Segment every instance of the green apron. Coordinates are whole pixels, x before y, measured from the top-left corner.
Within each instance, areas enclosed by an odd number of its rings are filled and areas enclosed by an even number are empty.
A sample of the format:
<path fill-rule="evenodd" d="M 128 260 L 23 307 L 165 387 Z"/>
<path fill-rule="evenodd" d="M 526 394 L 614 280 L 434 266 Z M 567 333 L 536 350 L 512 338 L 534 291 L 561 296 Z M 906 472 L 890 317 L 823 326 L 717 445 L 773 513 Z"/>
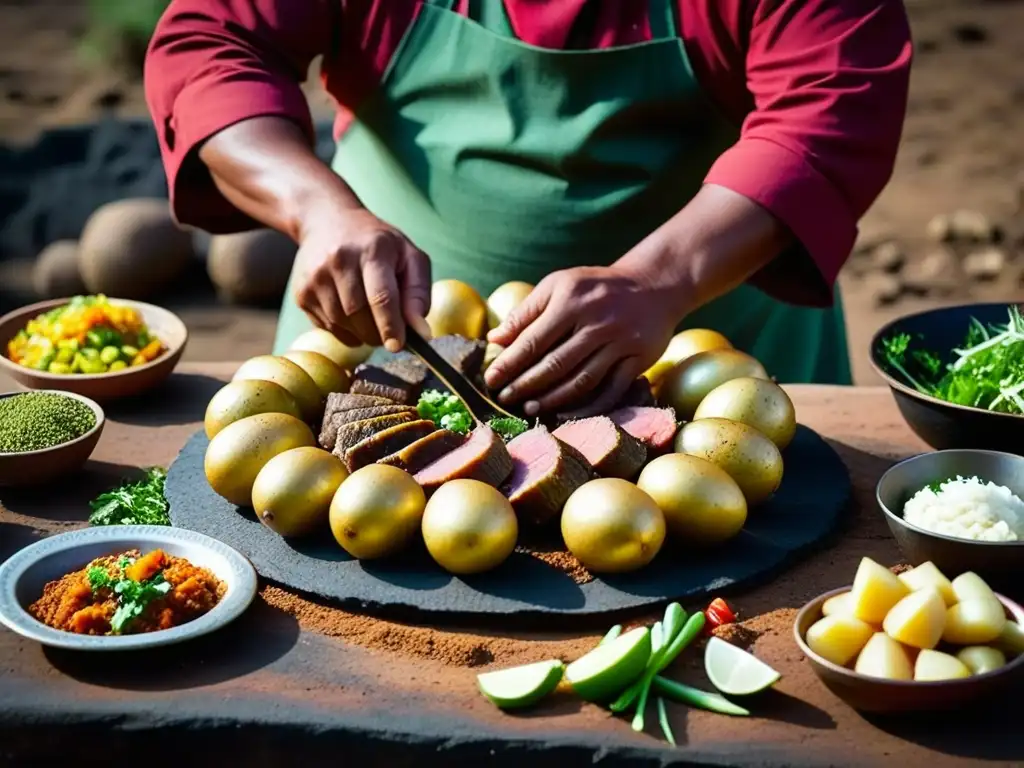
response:
<path fill-rule="evenodd" d="M 339 141 L 333 165 L 369 211 L 398 229 L 431 258 L 434 279 L 456 278 L 471 284 L 484 296 L 508 280 L 536 283 L 552 271 L 577 266 L 610 265 L 675 214 L 698 192 L 709 166 L 739 135 L 701 92 L 677 29 L 676 0 L 649 0 L 652 41 L 600 50 L 549 50 L 516 39 L 501 0 L 471 1 L 469 19 L 451 10 L 455 0 L 425 0 L 377 89 Z M 761 360 L 779 381 L 849 383 L 850 375 L 841 305 L 825 310 L 798 308 L 776 301 L 753 287 L 744 286 L 688 315 L 682 327 L 712 327 Z M 297 269 L 287 290 L 274 350 L 279 353 L 312 324 L 294 302 Z"/>

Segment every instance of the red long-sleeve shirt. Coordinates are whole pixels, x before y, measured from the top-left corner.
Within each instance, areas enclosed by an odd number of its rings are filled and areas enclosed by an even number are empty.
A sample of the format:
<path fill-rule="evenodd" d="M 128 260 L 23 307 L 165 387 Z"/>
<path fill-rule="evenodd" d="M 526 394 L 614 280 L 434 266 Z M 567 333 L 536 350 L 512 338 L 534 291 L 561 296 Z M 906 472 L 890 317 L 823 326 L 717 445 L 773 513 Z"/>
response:
<path fill-rule="evenodd" d="M 911 56 L 910 31 L 900 0 L 678 0 L 681 33 L 698 80 L 715 103 L 742 128 L 740 140 L 716 161 L 704 179 L 753 199 L 783 222 L 811 255 L 823 286 L 830 288 L 856 239 L 857 223 L 891 176 L 905 113 Z M 228 232 L 253 226 L 217 190 L 195 156 L 200 143 L 230 125 L 255 116 L 275 115 L 293 119 L 312 136 L 311 116 L 300 86 L 314 57 L 323 54 L 322 80 L 338 106 L 335 133 L 341 136 L 368 94 L 373 91 L 420 6 L 419 0 L 172 0 L 152 39 L 145 70 L 147 100 L 159 135 L 174 211 L 180 221 L 213 232 Z M 518 39 L 547 48 L 564 48 L 577 17 L 587 2 L 599 4 L 588 47 L 620 46 L 651 39 L 647 2 L 640 0 L 505 0 L 506 10 Z M 826 291 L 806 303 L 828 303 Z M 455 9 L 465 15 L 468 0 L 459 0 Z"/>

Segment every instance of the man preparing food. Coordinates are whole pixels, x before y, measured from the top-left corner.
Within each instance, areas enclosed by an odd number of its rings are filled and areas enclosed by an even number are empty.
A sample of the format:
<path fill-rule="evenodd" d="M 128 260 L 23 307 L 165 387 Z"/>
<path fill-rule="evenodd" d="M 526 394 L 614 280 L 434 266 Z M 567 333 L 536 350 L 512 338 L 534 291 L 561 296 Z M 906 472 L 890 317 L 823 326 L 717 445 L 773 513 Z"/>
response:
<path fill-rule="evenodd" d="M 503 403 L 526 402 L 526 411 L 606 410 L 661 353 L 679 323 L 714 328 L 759 359 L 780 381 L 847 383 L 850 376 L 841 306 L 833 283 L 856 238 L 856 224 L 891 175 L 906 105 L 911 48 L 906 14 L 893 0 L 187 0 L 172 0 L 153 38 L 146 66 L 147 99 L 159 134 L 175 213 L 181 222 L 221 234 L 264 224 L 290 234 L 300 246 L 274 349 L 281 352 L 313 322 L 345 341 L 402 346 L 406 323 L 424 332 L 432 279 L 458 278 L 485 295 L 509 279 L 536 283 L 536 289 L 489 338 L 507 348 L 486 372 Z M 310 115 L 300 84 L 314 58 L 323 55 L 323 83 L 338 105 L 336 154 L 330 169 L 314 156 Z"/>

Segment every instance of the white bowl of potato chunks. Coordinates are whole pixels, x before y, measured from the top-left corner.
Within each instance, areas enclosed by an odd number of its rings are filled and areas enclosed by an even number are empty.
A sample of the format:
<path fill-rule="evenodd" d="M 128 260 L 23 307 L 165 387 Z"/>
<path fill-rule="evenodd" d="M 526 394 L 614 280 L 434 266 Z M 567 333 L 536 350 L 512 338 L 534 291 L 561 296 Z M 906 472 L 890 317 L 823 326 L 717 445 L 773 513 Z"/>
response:
<path fill-rule="evenodd" d="M 794 630 L 797 644 L 827 687 L 854 708 L 866 712 L 918 712 L 954 708 L 969 702 L 995 698 L 1006 685 L 1020 678 L 1024 665 L 1024 607 L 994 592 L 976 573 L 968 572 L 949 578 L 930 561 L 898 574 L 866 557 L 860 563 L 852 585 L 823 594 L 805 605 L 797 616 Z"/>

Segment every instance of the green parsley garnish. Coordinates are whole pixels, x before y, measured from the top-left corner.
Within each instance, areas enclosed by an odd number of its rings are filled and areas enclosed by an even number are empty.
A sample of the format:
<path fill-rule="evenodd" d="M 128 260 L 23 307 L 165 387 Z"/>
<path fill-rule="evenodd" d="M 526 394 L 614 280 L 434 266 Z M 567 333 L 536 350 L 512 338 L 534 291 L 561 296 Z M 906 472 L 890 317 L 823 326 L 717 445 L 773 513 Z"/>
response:
<path fill-rule="evenodd" d="M 171 584 L 166 581 L 160 572 L 142 583 L 129 578 L 125 574 L 125 569 L 134 561 L 129 557 L 121 556 L 116 564 L 117 576 L 111 576 L 108 569 L 98 566 L 93 566 L 88 569 L 87 576 L 91 589 L 95 593 L 105 589 L 111 590 L 116 596 L 118 606 L 111 620 L 111 630 L 113 634 L 121 634 L 130 622 L 142 614 L 151 602 L 167 594 L 171 589 Z"/>
<path fill-rule="evenodd" d="M 111 491 L 100 495 L 90 503 L 91 513 L 89 517 L 89 523 L 94 526 L 123 524 L 128 525 L 171 525 L 168 512 L 169 506 L 164 496 L 166 471 L 158 466 L 147 470 L 144 480 L 132 483 L 126 483 Z"/>
<path fill-rule="evenodd" d="M 1010 306 L 1008 322 L 987 327 L 972 317 L 962 348 L 951 350 L 945 359 L 953 358 L 949 363 L 933 350 L 914 348 L 915 339 L 903 332 L 882 340 L 883 361 L 889 372 L 901 378 L 919 392 L 951 403 L 1004 413 L 1024 414 L 1024 317 L 1018 307 Z"/>
<path fill-rule="evenodd" d="M 421 418 L 431 420 L 441 428 L 463 434 L 470 432 L 473 426 L 473 420 L 465 405 L 456 395 L 435 390 L 427 390 L 421 396 L 417 405 L 417 411 Z"/>
<path fill-rule="evenodd" d="M 488 424 L 493 430 L 507 442 L 530 428 L 528 422 L 523 419 L 516 417 L 497 417 L 490 420 Z"/>

